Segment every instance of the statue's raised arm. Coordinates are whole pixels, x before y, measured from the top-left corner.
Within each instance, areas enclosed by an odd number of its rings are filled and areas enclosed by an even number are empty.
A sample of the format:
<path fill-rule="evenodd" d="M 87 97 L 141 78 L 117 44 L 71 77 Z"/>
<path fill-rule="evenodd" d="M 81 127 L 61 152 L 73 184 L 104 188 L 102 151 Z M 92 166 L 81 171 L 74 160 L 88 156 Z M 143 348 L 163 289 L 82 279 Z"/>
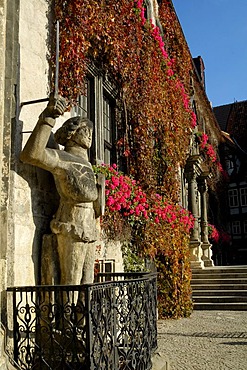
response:
<path fill-rule="evenodd" d="M 55 124 L 55 119 L 64 113 L 66 106 L 66 100 L 59 95 L 56 99 L 52 93 L 50 96 L 48 105 L 39 117 L 38 121 L 23 150 L 21 153 L 20 158 L 23 162 L 35 165 L 42 168 L 49 170 L 53 168 L 56 164 L 54 160 L 54 152 L 46 147 L 48 141 L 51 133 L 51 131 Z"/>

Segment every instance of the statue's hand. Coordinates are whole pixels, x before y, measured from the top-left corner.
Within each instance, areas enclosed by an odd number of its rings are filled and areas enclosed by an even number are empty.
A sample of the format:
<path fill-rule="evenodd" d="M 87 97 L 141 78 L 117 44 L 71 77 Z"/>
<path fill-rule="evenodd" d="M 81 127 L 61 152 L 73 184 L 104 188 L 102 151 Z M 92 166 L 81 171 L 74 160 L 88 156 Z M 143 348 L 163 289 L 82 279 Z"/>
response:
<path fill-rule="evenodd" d="M 67 107 L 67 103 L 66 99 L 60 96 L 61 95 L 56 96 L 52 93 L 49 98 L 49 102 L 46 108 L 46 112 L 50 117 L 55 118 L 60 117 L 58 116 L 63 115 Z"/>
<path fill-rule="evenodd" d="M 97 184 L 102 187 L 105 187 L 105 175 L 100 173 L 98 173 L 97 176 Z"/>

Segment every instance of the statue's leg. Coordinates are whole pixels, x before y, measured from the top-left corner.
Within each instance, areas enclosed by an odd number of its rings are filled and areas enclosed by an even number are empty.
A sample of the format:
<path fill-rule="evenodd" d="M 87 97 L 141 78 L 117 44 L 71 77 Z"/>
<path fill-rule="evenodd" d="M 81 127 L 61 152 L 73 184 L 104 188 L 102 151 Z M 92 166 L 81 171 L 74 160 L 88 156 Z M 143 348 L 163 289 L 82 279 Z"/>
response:
<path fill-rule="evenodd" d="M 69 235 L 57 234 L 59 260 L 60 264 L 61 276 L 60 285 L 80 285 L 81 283 L 83 266 L 87 250 L 87 243 L 84 243 L 76 241 Z M 84 325 L 84 294 L 83 289 L 78 291 L 72 291 L 64 292 L 60 301 L 64 308 L 66 307 L 64 311 L 64 324 L 60 321 L 58 325 L 63 332 L 64 328 L 71 327 L 70 323 L 71 319 L 71 313 L 75 308 L 76 304 L 76 314 L 78 325 Z"/>
<path fill-rule="evenodd" d="M 60 278 L 59 260 L 57 250 L 57 238 L 55 234 L 44 234 L 43 237 L 41 255 L 41 284 L 44 285 L 55 285 L 59 284 Z"/>
<path fill-rule="evenodd" d="M 82 278 L 81 283 L 84 284 L 93 283 L 94 277 L 94 271 L 95 259 L 95 255 L 96 243 L 94 242 L 92 243 L 88 243 L 84 262 L 82 274 Z"/>
<path fill-rule="evenodd" d="M 41 285 L 54 285 L 59 284 L 59 267 L 58 258 L 56 258 L 57 250 L 57 242 L 55 234 L 45 234 L 43 236 L 41 254 Z M 40 347 L 45 346 L 53 332 L 54 318 L 54 305 L 55 301 L 53 292 L 49 290 L 45 290 L 38 295 L 39 299 L 39 309 L 40 315 L 39 324 L 36 328 L 36 341 Z"/>
<path fill-rule="evenodd" d="M 61 277 L 60 284 L 63 285 L 78 285 L 81 283 L 82 273 L 85 258 L 87 250 L 87 243 L 84 243 L 76 241 L 69 235 L 57 234 L 58 246 L 58 251 L 60 266 L 61 273 Z"/>

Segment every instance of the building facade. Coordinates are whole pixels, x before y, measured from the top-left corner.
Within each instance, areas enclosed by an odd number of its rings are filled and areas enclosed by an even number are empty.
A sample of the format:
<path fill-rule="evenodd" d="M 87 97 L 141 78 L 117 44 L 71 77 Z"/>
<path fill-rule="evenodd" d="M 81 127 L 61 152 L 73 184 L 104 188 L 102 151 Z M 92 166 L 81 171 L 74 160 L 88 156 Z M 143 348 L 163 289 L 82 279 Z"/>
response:
<path fill-rule="evenodd" d="M 1 324 L 6 325 L 8 312 L 5 288 L 12 286 L 40 285 L 41 278 L 40 273 L 42 236 L 49 230 L 49 224 L 58 204 L 58 197 L 53 178 L 48 172 L 21 162 L 18 157 L 40 114 L 46 105 L 51 88 L 51 67 L 47 58 L 51 47 L 53 16 L 51 5 L 47 0 L 0 0 L 0 97 L 1 101 L 0 110 L 0 168 L 1 216 L 0 250 Z M 216 183 L 220 175 L 218 171 L 213 172 L 201 143 L 203 133 L 209 137 L 208 145 L 212 145 L 217 148 L 222 139 L 220 130 L 205 92 L 205 85 L 202 60 L 199 56 L 193 63 L 187 46 L 187 56 L 194 65 L 191 75 L 190 103 L 197 118 L 197 125 L 191 133 L 191 141 L 185 166 L 178 166 L 181 188 L 180 203 L 192 213 L 195 219 L 195 225 L 191 235 L 190 250 L 192 267 L 204 268 L 213 265 L 211 247 L 208 237 L 209 192 L 214 186 L 213 178 Z M 116 151 L 117 129 L 115 123 L 118 100 L 117 90 L 114 82 L 102 75 L 95 65 L 88 68 L 85 94 L 78 97 L 78 104 L 58 122 L 56 128 L 72 115 L 86 116 L 95 123 L 93 144 L 90 154 L 91 162 L 96 164 L 121 162 Z M 247 184 L 244 177 L 229 184 L 230 207 L 233 211 L 232 231 L 235 236 L 240 236 L 240 225 L 244 236 L 247 232 L 247 222 L 244 217 L 245 210 L 247 206 Z M 106 243 L 100 239 L 101 250 L 98 256 L 101 271 L 122 271 L 123 263 L 120 243 Z M 145 1 L 146 16 L 162 29 L 158 16 L 159 1 Z M 3 341 L 4 335 L 1 335 L 0 369 L 5 369 L 4 345 Z M 185 42 L 177 17 L 176 24 L 180 37 Z M 238 219 L 236 209 L 241 205 L 242 220 Z M 49 144 L 52 149 L 56 145 L 52 137 Z M 227 162 L 232 165 L 231 156 Z M 236 167 L 241 164 L 236 160 Z"/>
<path fill-rule="evenodd" d="M 246 200 L 247 185 L 246 178 L 246 163 L 247 158 L 246 135 L 247 105 L 245 101 L 219 106 L 214 108 L 214 113 L 223 132 L 224 138 L 224 142 L 221 146 L 220 151 L 222 162 L 226 171 L 227 175 L 224 191 L 221 195 L 221 202 L 222 222 L 231 237 L 228 241 L 222 248 L 221 255 L 221 263 L 233 265 L 238 264 L 247 264 L 246 233 L 246 219 L 247 215 Z"/>

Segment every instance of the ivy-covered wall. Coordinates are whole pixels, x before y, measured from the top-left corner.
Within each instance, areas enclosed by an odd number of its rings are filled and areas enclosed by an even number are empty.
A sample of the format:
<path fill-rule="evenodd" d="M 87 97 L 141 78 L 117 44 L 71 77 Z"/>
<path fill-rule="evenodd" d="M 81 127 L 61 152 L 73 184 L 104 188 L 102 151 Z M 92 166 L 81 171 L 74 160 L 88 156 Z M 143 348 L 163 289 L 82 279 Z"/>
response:
<path fill-rule="evenodd" d="M 118 172 L 115 166 L 95 169 L 105 173 L 107 177 L 106 190 L 107 210 L 101 224 L 107 233 L 116 235 L 117 230 L 122 236 L 124 229 L 128 235 L 128 259 L 132 255 L 134 262 L 136 256 L 143 260 L 148 258 L 154 261 L 159 271 L 158 282 L 159 309 L 161 317 L 179 317 L 189 315 L 192 308 L 190 282 L 191 275 L 189 257 L 189 233 L 194 221 L 189 213 L 180 206 L 180 187 L 177 169 L 184 166 L 189 153 L 190 141 L 197 124 L 195 111 L 192 106 L 193 84 L 194 73 L 191 56 L 178 21 L 171 1 L 166 0 L 160 1 L 158 19 L 147 20 L 148 11 L 143 0 L 55 0 L 55 18 L 60 21 L 60 93 L 65 96 L 74 104 L 78 95 L 84 93 L 84 80 L 87 73 L 87 66 L 92 63 L 114 83 L 118 93 L 118 156 L 125 165 L 128 175 Z"/>

